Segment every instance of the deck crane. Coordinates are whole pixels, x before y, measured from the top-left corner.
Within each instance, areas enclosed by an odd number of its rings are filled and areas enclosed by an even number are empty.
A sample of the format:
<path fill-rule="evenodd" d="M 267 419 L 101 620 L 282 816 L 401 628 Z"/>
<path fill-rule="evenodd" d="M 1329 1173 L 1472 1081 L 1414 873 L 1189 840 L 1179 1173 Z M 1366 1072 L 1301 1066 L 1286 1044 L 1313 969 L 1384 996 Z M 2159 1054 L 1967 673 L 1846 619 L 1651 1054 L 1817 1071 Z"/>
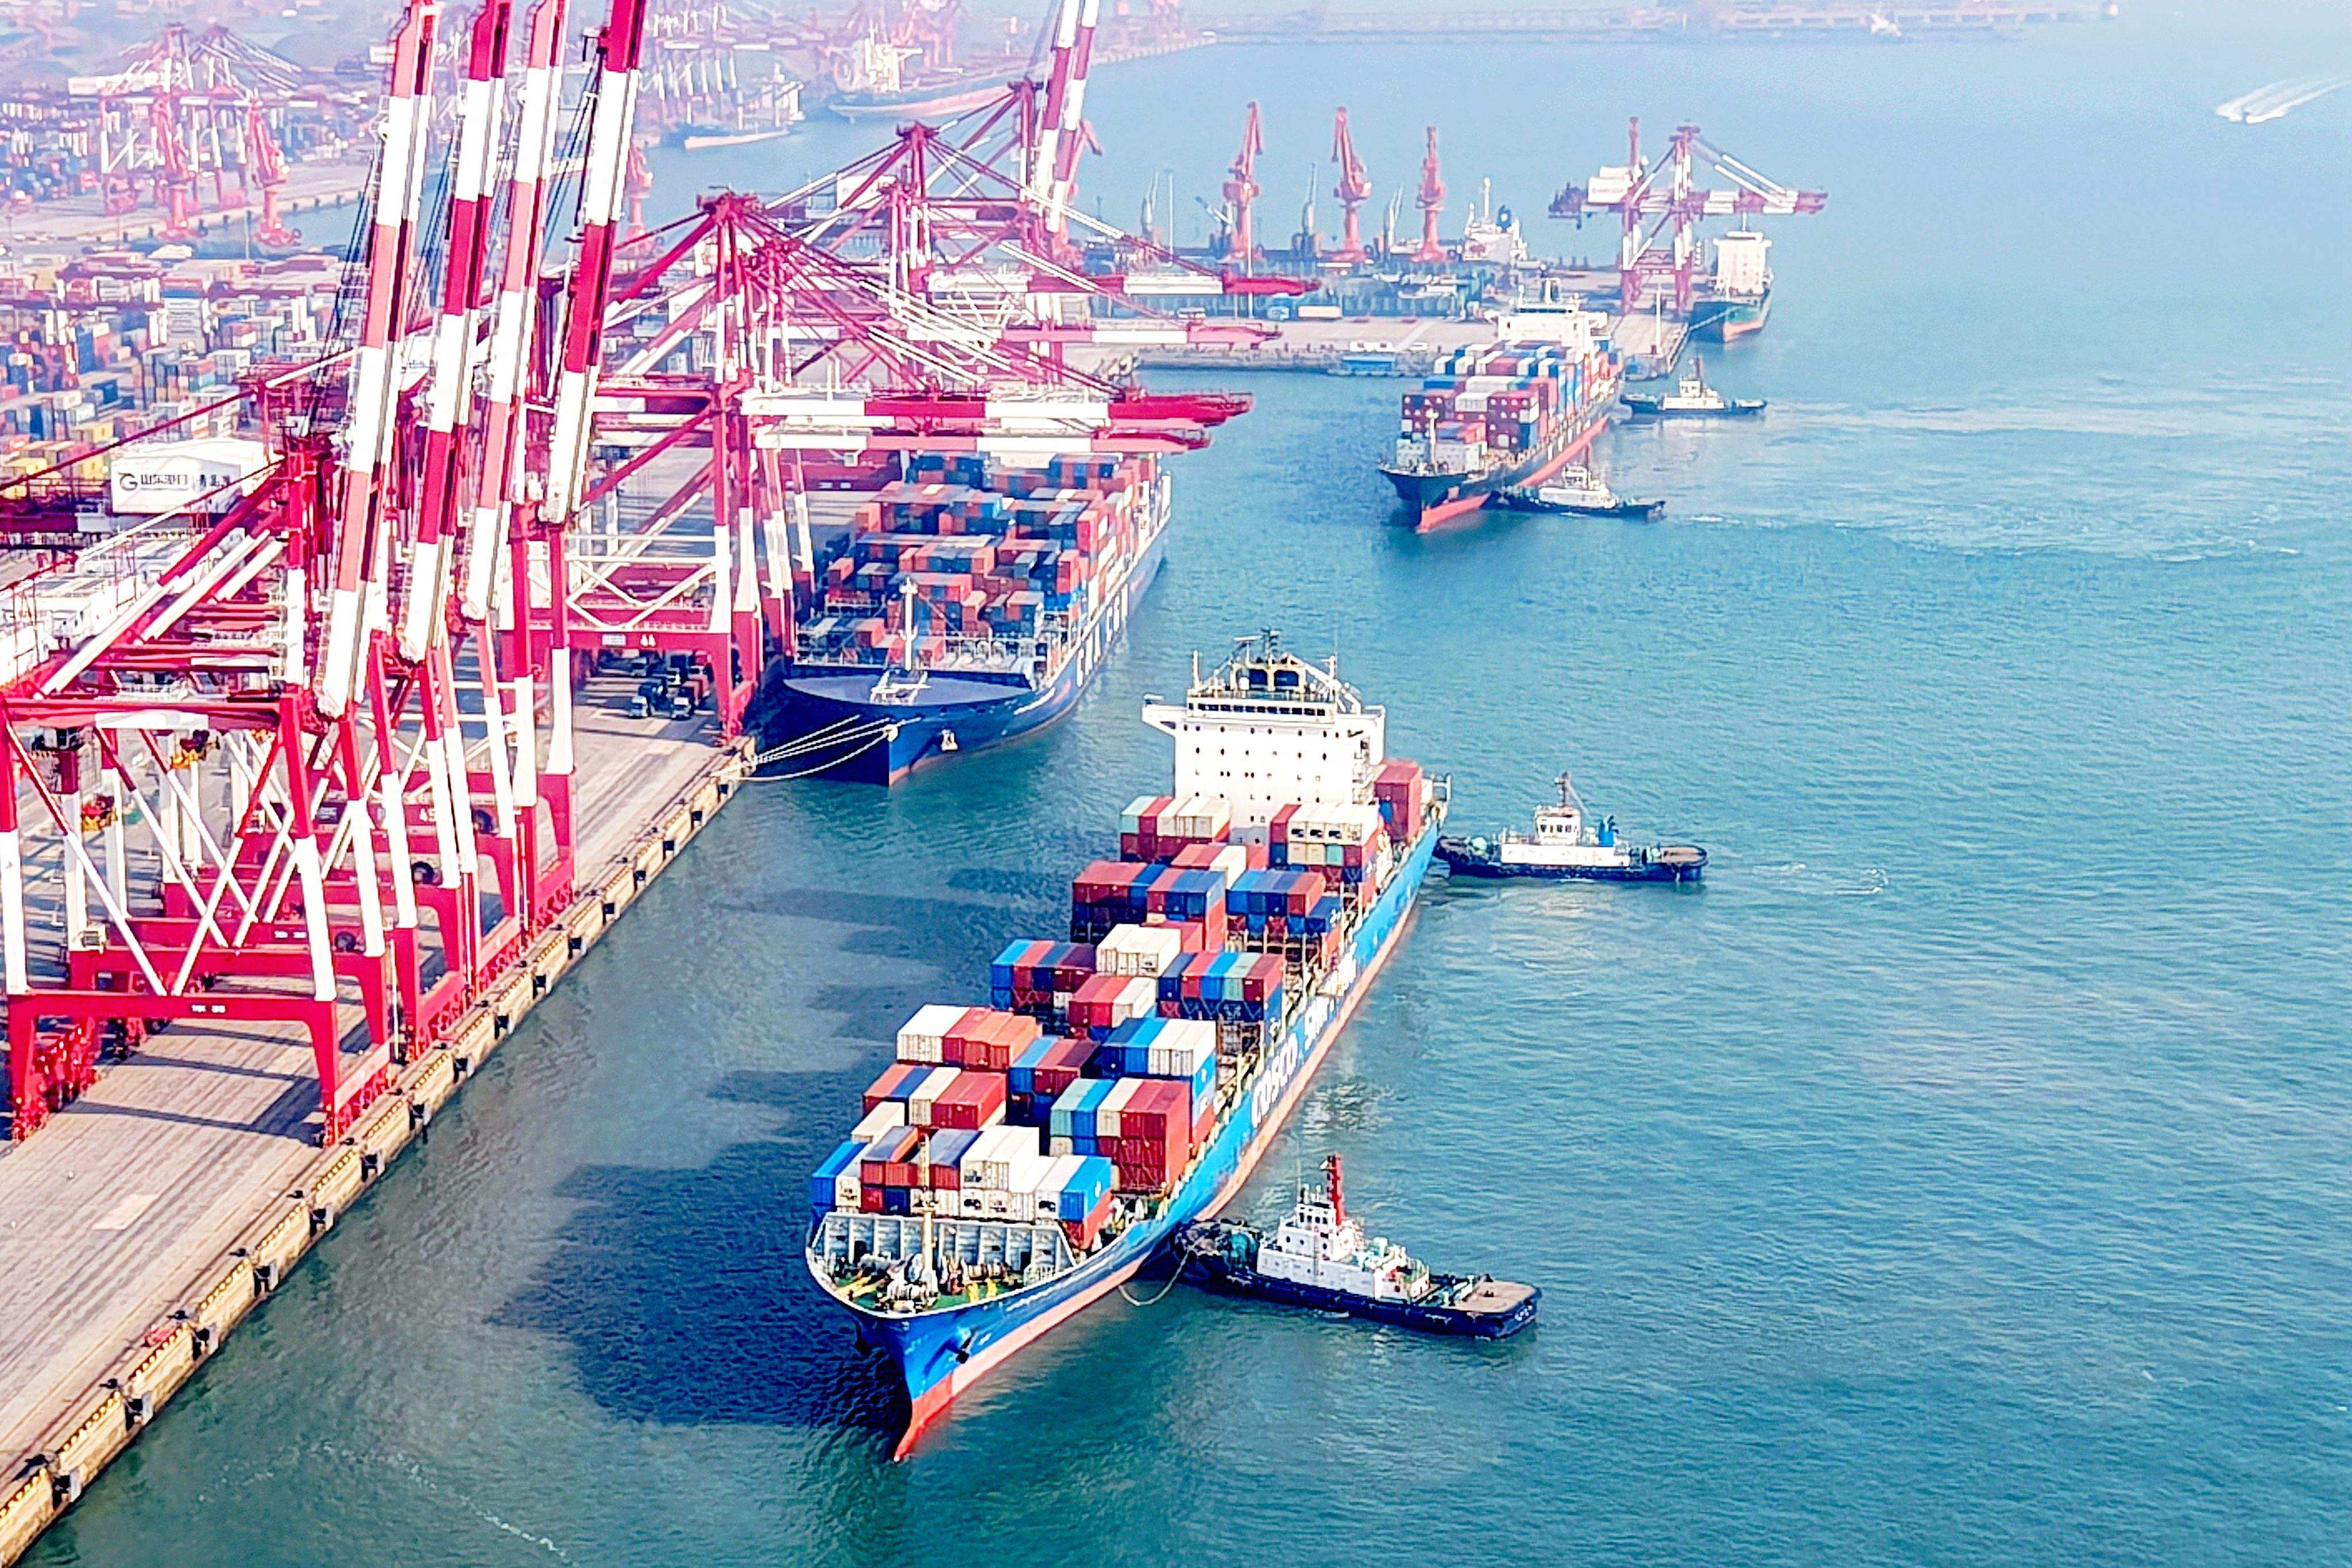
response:
<path fill-rule="evenodd" d="M 1550 215 L 1580 223 L 1595 212 L 1615 212 L 1622 222 L 1620 258 L 1621 308 L 1628 311 L 1644 308 L 1654 286 L 1669 290 L 1671 308 L 1687 316 L 1696 298 L 1699 222 L 1711 218 L 1816 214 L 1824 209 L 1828 193 L 1782 186 L 1705 140 L 1695 123 L 1677 126 L 1665 156 L 1654 164 L 1643 161 L 1638 118 L 1629 120 L 1627 164 L 1601 167 L 1588 184 L 1566 184 L 1550 204 Z M 1699 189 L 1696 183 L 1695 168 L 1701 162 L 1731 183 L 1728 189 Z"/>
<path fill-rule="evenodd" d="M 1254 100 L 1247 105 L 1242 143 L 1222 187 L 1228 226 L 1227 259 L 1246 268 L 1259 256 L 1254 232 L 1254 205 L 1261 189 L 1255 177 L 1255 162 L 1264 150 L 1260 106 Z"/>
<path fill-rule="evenodd" d="M 1360 210 L 1371 193 L 1367 170 L 1354 149 L 1347 108 L 1341 106 L 1336 113 L 1332 159 L 1339 171 L 1334 194 L 1343 207 L 1343 229 L 1340 245 L 1330 256 L 1334 261 L 1359 265 L 1369 256 L 1361 237 Z"/>
<path fill-rule="evenodd" d="M 1447 258 L 1438 232 L 1446 194 L 1440 170 L 1437 128 L 1430 125 L 1426 131 L 1426 149 L 1416 202 L 1423 215 L 1423 233 L 1413 259 L 1425 263 L 1442 262 Z"/>

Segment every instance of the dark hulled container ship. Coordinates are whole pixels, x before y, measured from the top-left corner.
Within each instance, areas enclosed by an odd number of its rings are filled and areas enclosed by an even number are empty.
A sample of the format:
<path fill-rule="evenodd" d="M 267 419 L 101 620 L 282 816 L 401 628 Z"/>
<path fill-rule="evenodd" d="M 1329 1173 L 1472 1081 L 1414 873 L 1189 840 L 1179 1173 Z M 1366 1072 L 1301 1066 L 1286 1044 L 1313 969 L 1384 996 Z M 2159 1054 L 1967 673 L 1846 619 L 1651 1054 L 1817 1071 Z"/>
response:
<path fill-rule="evenodd" d="M 1433 374 L 1402 398 L 1400 432 L 1393 456 L 1380 469 L 1399 496 L 1405 521 L 1423 531 L 1478 510 L 1507 491 L 1535 486 L 1582 455 L 1606 423 L 1622 382 L 1622 364 L 1604 334 L 1607 319 L 1570 303 L 1513 310 L 1500 319 L 1496 341 L 1458 350 L 1438 362 Z"/>
<path fill-rule="evenodd" d="M 923 764 L 1029 735 L 1069 713 L 1099 671 L 1160 566 L 1171 503 L 1171 483 L 1153 458 L 1058 458 L 1043 469 L 1007 468 L 975 458 L 928 458 L 859 509 L 846 538 L 829 546 L 814 601 L 796 626 L 793 656 L 771 670 L 752 720 L 781 771 L 888 786 Z"/>

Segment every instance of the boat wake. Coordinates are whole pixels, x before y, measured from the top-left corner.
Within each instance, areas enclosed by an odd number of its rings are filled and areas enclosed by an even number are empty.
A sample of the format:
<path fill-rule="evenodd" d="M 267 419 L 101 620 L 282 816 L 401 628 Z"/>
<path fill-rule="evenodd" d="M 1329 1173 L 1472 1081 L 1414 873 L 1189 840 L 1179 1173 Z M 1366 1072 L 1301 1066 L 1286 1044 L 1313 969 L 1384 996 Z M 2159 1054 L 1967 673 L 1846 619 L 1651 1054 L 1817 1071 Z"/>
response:
<path fill-rule="evenodd" d="M 1747 869 L 1749 875 L 1777 883 L 1786 891 L 1810 897 L 1872 897 L 1885 892 L 1888 884 L 1887 874 L 1877 867 L 1817 869 L 1801 862 L 1757 864 Z"/>
<path fill-rule="evenodd" d="M 2351 85 L 2352 76 L 2282 79 L 2232 99 L 2216 107 L 2215 113 L 2225 120 L 2248 125 L 2268 122 Z"/>

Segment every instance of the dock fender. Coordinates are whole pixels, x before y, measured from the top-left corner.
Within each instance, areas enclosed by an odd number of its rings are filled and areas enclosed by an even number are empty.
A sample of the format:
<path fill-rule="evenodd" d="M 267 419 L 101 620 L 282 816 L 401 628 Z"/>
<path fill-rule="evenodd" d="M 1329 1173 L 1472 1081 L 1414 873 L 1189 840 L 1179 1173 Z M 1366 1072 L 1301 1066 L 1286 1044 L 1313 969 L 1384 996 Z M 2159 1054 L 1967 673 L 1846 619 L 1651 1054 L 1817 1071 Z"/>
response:
<path fill-rule="evenodd" d="M 128 1428 L 135 1430 L 145 1423 L 152 1413 L 152 1400 L 150 1395 L 140 1393 L 127 1396 L 124 1402 L 125 1421 Z"/>
<path fill-rule="evenodd" d="M 408 1108 L 408 1119 L 411 1128 L 421 1135 L 428 1130 L 434 1114 L 431 1105 L 421 1100 L 411 1100 Z"/>
<path fill-rule="evenodd" d="M 322 1235 L 331 1229 L 337 1218 L 336 1209 L 331 1205 L 318 1205 L 311 1207 L 310 1214 L 311 1233 L 315 1236 Z"/>
<path fill-rule="evenodd" d="M 61 1509 L 76 1501 L 82 1491 L 82 1479 L 77 1471 L 53 1472 L 51 1479 L 51 1490 L 54 1505 Z"/>
<path fill-rule="evenodd" d="M 192 1331 L 191 1341 L 194 1355 L 199 1359 L 210 1354 L 215 1347 L 218 1332 L 212 1324 L 198 1324 Z"/>
<path fill-rule="evenodd" d="M 280 1265 L 274 1261 L 265 1261 L 255 1265 L 254 1279 L 257 1291 L 262 1295 L 268 1295 L 277 1288 L 280 1276 Z"/>

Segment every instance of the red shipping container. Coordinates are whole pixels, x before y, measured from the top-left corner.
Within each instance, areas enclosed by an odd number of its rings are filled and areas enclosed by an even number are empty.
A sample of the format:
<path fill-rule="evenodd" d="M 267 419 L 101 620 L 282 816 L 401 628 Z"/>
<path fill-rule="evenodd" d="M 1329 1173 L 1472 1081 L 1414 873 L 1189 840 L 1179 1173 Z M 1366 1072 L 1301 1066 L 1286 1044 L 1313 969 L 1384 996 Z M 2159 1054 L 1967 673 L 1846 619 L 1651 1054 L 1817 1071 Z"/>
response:
<path fill-rule="evenodd" d="M 932 1126 L 948 1130 L 977 1130 L 1002 1119 L 1006 1097 L 1006 1080 L 1002 1073 L 962 1070 L 932 1103 Z"/>
<path fill-rule="evenodd" d="M 1035 1085 L 1034 1093 L 1039 1096 L 1057 1096 L 1083 1075 L 1083 1069 L 1097 1047 L 1089 1038 L 1063 1039 L 1049 1049 L 1034 1069 Z"/>
<path fill-rule="evenodd" d="M 884 1203 L 883 1194 L 885 1186 L 880 1182 L 869 1183 L 861 1181 L 859 1207 L 861 1212 L 879 1214 L 882 1210 Z"/>
<path fill-rule="evenodd" d="M 1099 1239 L 1103 1227 L 1108 1223 L 1112 1208 L 1112 1194 L 1107 1191 L 1092 1212 L 1078 1221 L 1062 1221 L 1063 1227 L 1074 1248 L 1081 1251 L 1090 1249 Z"/>
<path fill-rule="evenodd" d="M 884 1102 L 906 1099 L 911 1090 L 929 1070 L 928 1066 L 912 1063 L 893 1063 L 866 1091 L 864 1097 L 864 1111 L 869 1113 Z"/>
<path fill-rule="evenodd" d="M 978 1071 L 1003 1072 L 1015 1057 L 1043 1032 L 1037 1020 L 1023 1014 L 977 1008 L 969 1009 L 946 1036 L 947 1063 Z"/>

